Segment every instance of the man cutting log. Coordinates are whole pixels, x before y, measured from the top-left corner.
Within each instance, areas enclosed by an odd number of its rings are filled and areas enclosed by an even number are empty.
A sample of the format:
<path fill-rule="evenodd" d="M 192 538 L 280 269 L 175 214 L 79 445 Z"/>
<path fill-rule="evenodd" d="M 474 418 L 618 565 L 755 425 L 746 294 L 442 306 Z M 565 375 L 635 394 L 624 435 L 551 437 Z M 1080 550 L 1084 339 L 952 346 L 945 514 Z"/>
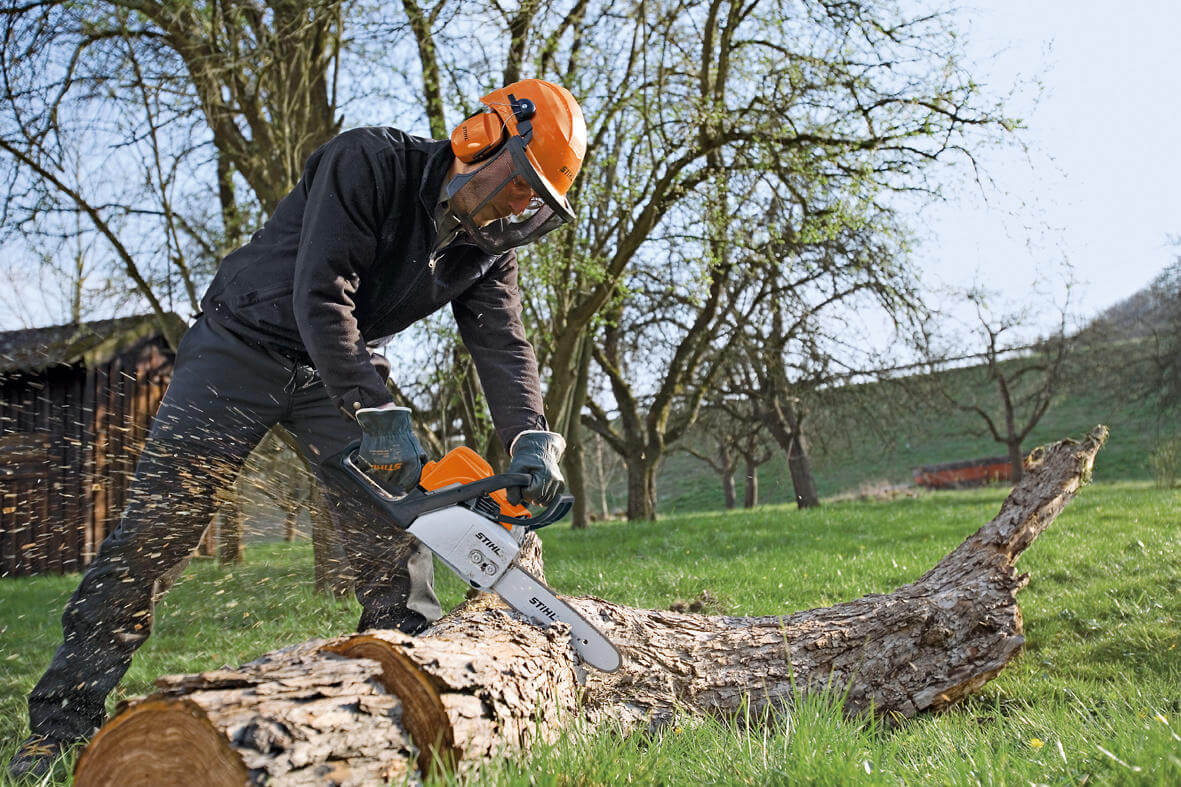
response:
<path fill-rule="evenodd" d="M 565 444 L 544 419 L 536 358 L 523 330 L 515 249 L 537 240 L 575 217 L 566 196 L 586 152 L 586 127 L 579 105 L 565 88 L 539 80 L 523 80 L 483 96 L 484 111 L 464 121 L 443 142 L 419 138 L 385 126 L 345 131 L 311 155 L 300 180 L 250 242 L 226 256 L 202 301 L 203 312 L 181 340 L 171 381 L 138 463 L 121 522 L 101 547 L 63 613 L 63 643 L 29 697 L 30 734 L 8 766 L 12 778 L 43 776 L 66 748 L 91 736 L 105 716 L 105 700 L 151 632 L 154 594 L 163 575 L 193 552 L 214 511 L 218 491 L 232 482 L 250 452 L 274 424 L 288 428 L 312 468 L 358 439 L 371 474 L 391 490 L 413 488 L 426 461 L 406 408 L 396 406 L 386 384 L 390 364 L 369 349 L 450 303 L 461 337 L 474 359 L 496 428 L 511 457 L 509 471 L 531 475 L 529 486 L 509 492 L 512 502 L 550 503 L 565 486 L 558 466 Z M 404 534 L 371 530 L 349 492 L 320 477 L 332 518 L 356 574 L 356 596 L 362 608 L 359 630 L 378 628 L 418 633 L 439 617 L 431 552 Z"/>

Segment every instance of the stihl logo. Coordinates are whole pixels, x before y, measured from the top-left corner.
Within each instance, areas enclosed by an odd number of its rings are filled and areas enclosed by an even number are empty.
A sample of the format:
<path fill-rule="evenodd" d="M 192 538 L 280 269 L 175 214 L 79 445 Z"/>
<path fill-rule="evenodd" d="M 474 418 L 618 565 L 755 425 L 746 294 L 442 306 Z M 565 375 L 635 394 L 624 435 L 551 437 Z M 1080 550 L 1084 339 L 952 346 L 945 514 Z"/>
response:
<path fill-rule="evenodd" d="M 535 597 L 530 597 L 529 604 L 535 608 L 550 620 L 556 622 L 557 620 L 557 615 L 550 607 Z"/>
<path fill-rule="evenodd" d="M 501 550 L 497 544 L 491 539 L 481 532 L 477 531 L 476 534 L 477 539 L 491 550 L 495 554 L 499 557 L 503 557 Z"/>

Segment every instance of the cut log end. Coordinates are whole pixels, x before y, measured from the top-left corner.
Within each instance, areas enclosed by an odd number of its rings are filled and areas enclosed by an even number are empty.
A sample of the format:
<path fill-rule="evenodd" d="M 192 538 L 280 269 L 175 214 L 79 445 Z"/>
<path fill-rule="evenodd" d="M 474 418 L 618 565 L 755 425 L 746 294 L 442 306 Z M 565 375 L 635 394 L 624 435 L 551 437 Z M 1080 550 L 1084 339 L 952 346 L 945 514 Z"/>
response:
<path fill-rule="evenodd" d="M 403 708 L 401 723 L 419 751 L 417 766 L 421 773 L 429 773 L 432 768 L 452 769 L 462 756 L 455 743 L 455 736 L 441 697 L 427 674 L 393 643 L 370 635 L 361 634 L 327 645 L 324 650 L 352 659 L 370 659 L 381 664 L 381 681 L 385 689 L 401 700 Z"/>
<path fill-rule="evenodd" d="M 75 783 L 79 787 L 106 787 L 117 784 L 123 787 L 152 787 L 165 784 L 183 784 L 197 787 L 248 783 L 248 769 L 222 733 L 217 730 L 199 705 L 185 700 L 147 700 L 135 706 L 135 713 L 123 713 L 101 729 L 77 763 Z"/>
<path fill-rule="evenodd" d="M 402 705 L 381 683 L 382 665 L 368 658 L 345 658 L 323 650 L 328 643 L 313 641 L 274 652 L 235 670 L 224 669 L 157 680 L 160 692 L 129 704 L 93 739 L 76 766 L 75 783 L 91 785 L 156 784 L 219 785 L 264 783 L 283 786 L 332 784 L 356 786 L 405 780 L 414 774 L 415 747 L 401 725 Z"/>

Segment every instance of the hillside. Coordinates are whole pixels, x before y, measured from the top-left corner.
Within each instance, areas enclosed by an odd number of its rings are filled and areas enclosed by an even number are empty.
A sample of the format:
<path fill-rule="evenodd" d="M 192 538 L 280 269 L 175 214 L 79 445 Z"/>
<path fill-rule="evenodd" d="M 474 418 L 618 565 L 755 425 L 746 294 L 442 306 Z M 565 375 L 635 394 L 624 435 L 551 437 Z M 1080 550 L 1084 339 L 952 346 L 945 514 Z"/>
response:
<path fill-rule="evenodd" d="M 918 406 L 906 413 L 881 416 L 878 410 L 863 403 L 899 394 L 872 383 L 844 396 L 830 396 L 826 412 L 813 412 L 810 440 L 815 477 L 821 497 L 911 481 L 913 469 L 921 465 L 1005 454 L 1004 445 L 970 432 L 982 429 L 982 422 L 966 414 L 941 412 Z M 1099 422 L 1111 427 L 1111 438 L 1096 462 L 1095 475 L 1105 481 L 1151 479 L 1147 456 L 1161 437 L 1179 432 L 1177 414 L 1162 413 L 1148 403 L 1129 401 L 1116 385 L 1088 385 L 1086 374 L 1076 374 L 1073 383 L 1057 398 L 1023 447 L 1028 450 L 1039 444 L 1086 433 Z M 705 463 L 681 451 L 668 458 L 658 478 L 659 513 L 722 509 L 724 500 L 719 477 Z M 777 450 L 774 459 L 759 468 L 759 503 L 791 502 L 794 497 L 784 458 Z M 612 488 L 620 492 L 610 504 L 613 508 L 623 507 L 621 469 Z M 740 472 L 735 481 L 741 506 L 743 480 Z M 948 373 L 964 376 L 966 369 Z"/>

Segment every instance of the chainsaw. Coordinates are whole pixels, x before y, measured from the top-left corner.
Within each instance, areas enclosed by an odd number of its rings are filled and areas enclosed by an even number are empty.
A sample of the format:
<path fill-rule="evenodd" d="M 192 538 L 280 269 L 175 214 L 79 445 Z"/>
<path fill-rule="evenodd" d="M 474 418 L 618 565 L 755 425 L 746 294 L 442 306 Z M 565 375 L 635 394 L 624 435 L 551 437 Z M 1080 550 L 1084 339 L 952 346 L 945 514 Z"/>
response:
<path fill-rule="evenodd" d="M 393 495 L 364 472 L 357 456 L 358 441 L 324 463 L 329 472 L 359 488 L 387 521 L 416 537 L 458 576 L 477 590 L 496 593 L 513 609 L 542 628 L 561 621 L 570 627 L 573 649 L 585 663 L 605 672 L 614 672 L 621 664 L 620 654 L 605 635 L 516 562 L 524 535 L 563 519 L 573 505 L 573 496 L 562 495 L 536 517 L 526 507 L 509 503 L 505 489 L 529 485 L 529 474 L 494 474 L 486 460 L 465 446 L 455 448 L 438 461 L 426 463 L 416 488 L 400 496 Z"/>

